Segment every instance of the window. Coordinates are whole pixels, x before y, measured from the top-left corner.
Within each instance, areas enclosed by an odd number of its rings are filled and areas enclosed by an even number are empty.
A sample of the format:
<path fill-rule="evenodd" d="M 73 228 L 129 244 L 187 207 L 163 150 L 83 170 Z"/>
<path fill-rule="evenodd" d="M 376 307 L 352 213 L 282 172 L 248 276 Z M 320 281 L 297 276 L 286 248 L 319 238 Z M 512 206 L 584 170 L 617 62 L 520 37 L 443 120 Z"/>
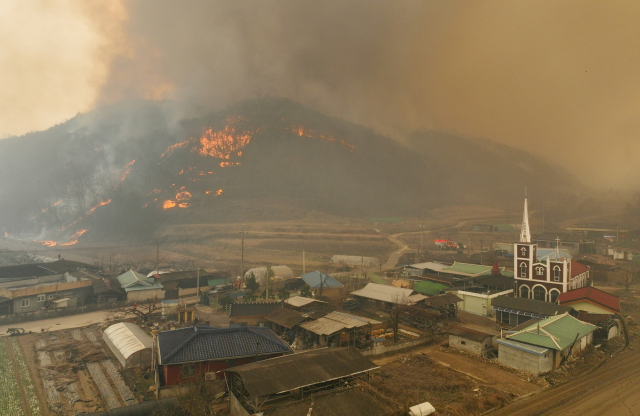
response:
<path fill-rule="evenodd" d="M 520 297 L 523 298 L 529 298 L 529 288 L 526 286 L 521 286 L 520 289 Z"/>
<path fill-rule="evenodd" d="M 234 359 L 228 359 L 230 360 L 226 360 L 227 365 L 230 366 L 235 366 L 236 364 L 236 360 Z"/>
<path fill-rule="evenodd" d="M 45 301 L 46 297 L 46 295 L 42 294 L 41 294 L 37 296 L 37 302 L 41 302 Z"/>
<path fill-rule="evenodd" d="M 466 342 L 464 341 L 460 341 L 461 345 L 466 345 Z"/>
<path fill-rule="evenodd" d="M 191 377 L 195 376 L 195 364 L 186 364 L 182 366 L 182 377 L 184 378 Z"/>
<path fill-rule="evenodd" d="M 550 291 L 550 302 L 554 303 L 556 302 L 558 297 L 559 297 L 560 293 L 559 291 L 554 289 Z"/>
<path fill-rule="evenodd" d="M 520 265 L 520 277 L 527 277 L 527 268 L 526 263 L 522 262 Z"/>
<path fill-rule="evenodd" d="M 510 314 L 511 313 L 498 311 L 498 312 L 500 315 L 500 322 L 505 324 L 509 324 L 510 322 Z"/>
<path fill-rule="evenodd" d="M 21 302 L 21 307 L 29 307 L 30 305 L 30 299 L 22 299 Z"/>
<path fill-rule="evenodd" d="M 554 281 L 559 281 L 560 279 L 560 267 L 558 266 L 554 266 Z"/>
<path fill-rule="evenodd" d="M 48 299 L 52 299 L 56 296 L 54 294 L 50 294 L 49 296 L 48 294 Z"/>
<path fill-rule="evenodd" d="M 540 266 L 536 267 L 536 273 L 538 276 L 542 276 L 543 274 L 544 268 Z"/>
<path fill-rule="evenodd" d="M 545 288 L 540 286 L 536 286 L 533 290 L 533 299 L 542 301 L 546 301 L 546 290 Z"/>

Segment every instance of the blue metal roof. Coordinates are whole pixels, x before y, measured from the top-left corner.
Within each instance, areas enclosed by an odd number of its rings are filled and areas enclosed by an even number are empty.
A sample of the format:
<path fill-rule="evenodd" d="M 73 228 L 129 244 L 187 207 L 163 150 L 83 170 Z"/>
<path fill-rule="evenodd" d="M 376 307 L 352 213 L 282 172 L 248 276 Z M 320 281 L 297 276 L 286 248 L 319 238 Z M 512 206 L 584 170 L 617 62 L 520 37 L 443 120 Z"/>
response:
<path fill-rule="evenodd" d="M 300 277 L 312 288 L 320 288 L 322 278 L 322 287 L 343 287 L 343 285 L 339 282 L 330 276 L 324 273 L 318 271 L 314 271 L 303 275 Z"/>
<path fill-rule="evenodd" d="M 544 354 L 549 352 L 549 349 L 520 342 L 510 340 L 506 339 L 498 339 L 494 341 L 500 345 L 504 345 L 540 356 Z"/>
<path fill-rule="evenodd" d="M 242 357 L 268 355 L 278 353 L 292 353 L 290 347 L 278 338 L 270 329 L 262 327 L 249 327 L 215 328 L 195 326 L 173 330 L 160 332 L 158 336 L 158 342 L 161 365 L 205 361 L 232 359 Z"/>

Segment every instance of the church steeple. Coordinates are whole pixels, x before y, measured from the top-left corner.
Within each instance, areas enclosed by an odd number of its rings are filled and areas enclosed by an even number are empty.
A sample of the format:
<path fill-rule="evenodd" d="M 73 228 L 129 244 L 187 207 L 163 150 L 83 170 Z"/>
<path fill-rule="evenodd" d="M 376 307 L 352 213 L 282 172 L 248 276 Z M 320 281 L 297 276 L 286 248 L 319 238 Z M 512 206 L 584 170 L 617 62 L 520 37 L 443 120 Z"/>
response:
<path fill-rule="evenodd" d="M 527 192 L 525 187 L 524 211 L 523 214 L 523 220 L 521 228 L 520 242 L 526 243 L 530 243 L 531 241 L 530 229 L 529 224 L 528 213 Z"/>

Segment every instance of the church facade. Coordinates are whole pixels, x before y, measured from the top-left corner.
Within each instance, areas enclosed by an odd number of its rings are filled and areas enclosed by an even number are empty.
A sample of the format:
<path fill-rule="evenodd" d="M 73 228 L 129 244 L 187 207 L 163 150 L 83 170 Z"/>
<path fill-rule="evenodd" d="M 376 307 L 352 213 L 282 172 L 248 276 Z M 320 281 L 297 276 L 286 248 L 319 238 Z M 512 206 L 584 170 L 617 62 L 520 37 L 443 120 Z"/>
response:
<path fill-rule="evenodd" d="M 514 275 L 515 281 L 514 296 L 556 303 L 561 293 L 587 286 L 589 282 L 589 268 L 572 260 L 568 254 L 562 252 L 557 248 L 553 250 L 538 250 L 537 244 L 531 242 L 528 215 L 527 200 L 525 196 L 523 220 L 520 238 L 520 242 L 514 243 Z"/>

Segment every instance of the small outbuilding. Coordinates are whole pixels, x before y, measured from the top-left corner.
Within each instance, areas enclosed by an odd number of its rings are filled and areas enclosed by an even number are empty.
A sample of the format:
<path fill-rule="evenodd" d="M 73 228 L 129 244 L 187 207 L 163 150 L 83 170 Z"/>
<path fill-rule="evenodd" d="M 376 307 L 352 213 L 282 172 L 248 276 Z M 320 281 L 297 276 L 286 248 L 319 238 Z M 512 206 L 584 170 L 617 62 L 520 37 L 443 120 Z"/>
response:
<path fill-rule="evenodd" d="M 139 366 L 151 366 L 151 362 L 152 348 L 153 342 L 152 338 L 148 335 L 138 326 L 132 323 L 125 322 L 112 325 L 105 329 L 103 333 L 103 339 L 113 353 L 124 368 Z"/>
<path fill-rule="evenodd" d="M 449 346 L 456 349 L 468 352 L 472 354 L 488 358 L 492 349 L 492 345 L 493 335 L 463 327 L 452 326 L 448 331 L 449 333 Z"/>

